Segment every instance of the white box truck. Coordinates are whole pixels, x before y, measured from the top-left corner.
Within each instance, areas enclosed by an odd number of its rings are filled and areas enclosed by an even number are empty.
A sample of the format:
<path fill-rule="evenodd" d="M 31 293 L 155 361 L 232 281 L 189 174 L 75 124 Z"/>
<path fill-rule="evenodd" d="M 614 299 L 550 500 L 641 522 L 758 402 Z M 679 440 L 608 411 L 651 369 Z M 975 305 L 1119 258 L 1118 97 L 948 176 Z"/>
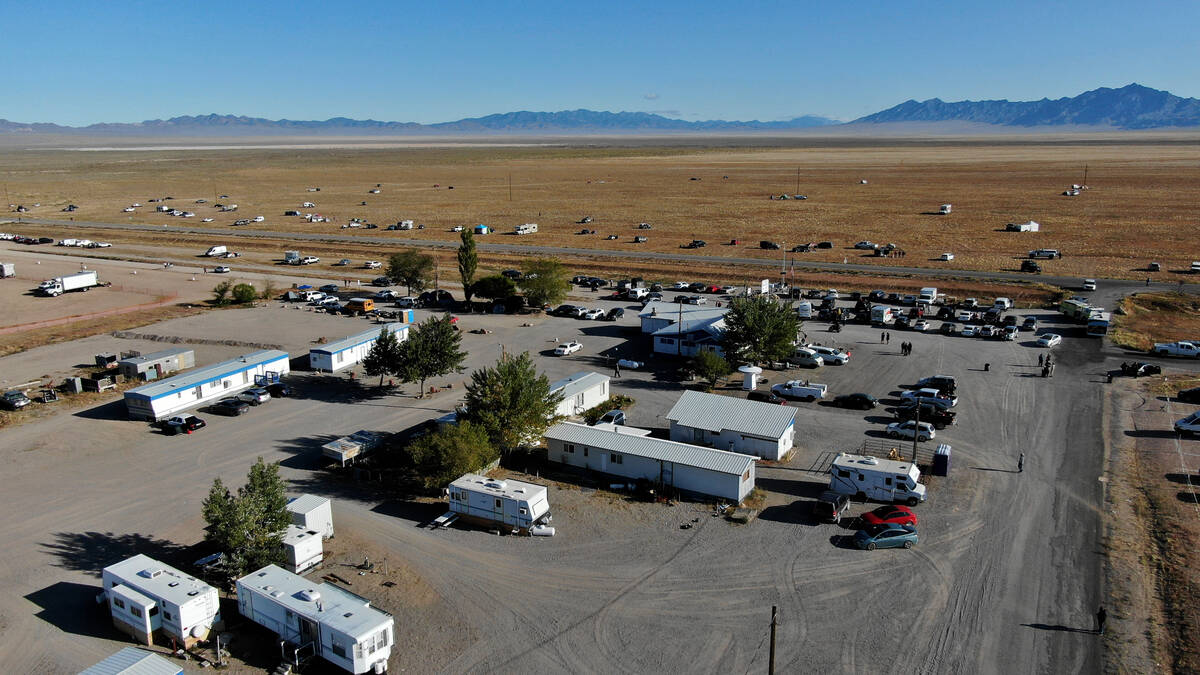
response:
<path fill-rule="evenodd" d="M 37 290 L 40 294 L 50 297 L 54 297 L 69 291 L 86 291 L 99 284 L 96 271 L 83 272 L 47 280 L 40 283 Z"/>
<path fill-rule="evenodd" d="M 284 263 L 292 265 L 301 265 L 302 258 L 300 252 L 292 250 L 294 251 L 285 251 Z"/>
<path fill-rule="evenodd" d="M 0 263 L 0 278 L 10 278 L 15 276 L 15 267 L 14 263 Z"/>
<path fill-rule="evenodd" d="M 891 307 L 884 305 L 875 305 L 871 307 L 871 321 L 872 325 L 881 326 L 887 325 L 893 323 L 895 318 L 894 311 Z"/>
<path fill-rule="evenodd" d="M 221 245 L 217 245 L 209 248 L 205 254 L 208 257 L 224 257 L 228 251 L 227 246 Z"/>
<path fill-rule="evenodd" d="M 912 507 L 926 500 L 926 487 L 919 482 L 920 470 L 912 463 L 844 453 L 839 453 L 834 459 L 830 468 L 830 489 L 841 494 L 851 495 L 858 498 L 893 503 L 904 503 Z"/>

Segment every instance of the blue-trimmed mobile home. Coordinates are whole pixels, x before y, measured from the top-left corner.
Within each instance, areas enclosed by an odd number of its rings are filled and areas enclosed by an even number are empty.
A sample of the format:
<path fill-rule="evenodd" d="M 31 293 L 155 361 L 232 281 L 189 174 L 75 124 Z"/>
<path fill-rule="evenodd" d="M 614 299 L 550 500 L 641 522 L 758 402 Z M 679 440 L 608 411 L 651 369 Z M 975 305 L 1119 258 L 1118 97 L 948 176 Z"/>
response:
<path fill-rule="evenodd" d="M 409 328 L 408 324 L 399 322 L 379 325 L 361 333 L 317 347 L 311 348 L 309 353 L 310 367 L 318 371 L 335 372 L 353 366 L 365 357 L 383 329 L 394 334 L 400 342 L 406 341 Z"/>
<path fill-rule="evenodd" d="M 267 377 L 269 373 L 281 376 L 289 372 L 289 353 L 278 350 L 261 350 L 227 361 L 196 369 L 190 372 L 125 391 L 124 398 L 130 419 L 138 420 L 157 421 L 194 407 L 236 394 L 256 385 L 256 376 Z"/>

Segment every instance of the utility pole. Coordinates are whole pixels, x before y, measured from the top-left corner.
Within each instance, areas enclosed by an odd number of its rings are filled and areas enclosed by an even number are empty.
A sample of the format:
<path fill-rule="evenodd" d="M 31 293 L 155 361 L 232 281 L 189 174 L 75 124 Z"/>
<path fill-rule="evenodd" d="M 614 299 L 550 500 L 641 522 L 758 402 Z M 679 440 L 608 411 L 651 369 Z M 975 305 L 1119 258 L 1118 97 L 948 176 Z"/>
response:
<path fill-rule="evenodd" d="M 1089 165 L 1085 164 L 1083 180 L 1083 186 L 1087 187 L 1088 166 Z"/>
<path fill-rule="evenodd" d="M 917 465 L 917 451 L 920 427 L 920 415 L 922 402 L 920 398 L 916 398 L 917 403 L 916 410 L 914 435 L 913 439 L 912 460 L 913 465 Z"/>
<path fill-rule="evenodd" d="M 800 174 L 802 168 L 798 167 L 796 173 L 796 190 L 793 196 L 796 194 L 799 194 L 800 182 Z"/>
<path fill-rule="evenodd" d="M 774 675 L 775 669 L 776 636 L 777 618 L 777 606 L 772 606 L 772 611 L 770 631 L 769 671 L 769 675 Z"/>
<path fill-rule="evenodd" d="M 508 175 L 508 199 L 511 203 L 512 199 L 512 188 L 511 171 Z"/>

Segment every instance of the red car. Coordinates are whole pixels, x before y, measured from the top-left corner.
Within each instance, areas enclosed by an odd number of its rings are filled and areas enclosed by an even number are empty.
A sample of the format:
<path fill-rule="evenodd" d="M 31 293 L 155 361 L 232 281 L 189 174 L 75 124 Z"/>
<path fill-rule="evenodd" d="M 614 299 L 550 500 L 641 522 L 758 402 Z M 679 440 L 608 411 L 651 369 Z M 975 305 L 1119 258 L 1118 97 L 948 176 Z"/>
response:
<path fill-rule="evenodd" d="M 882 506 L 864 514 L 861 517 L 864 524 L 869 525 L 883 524 L 892 525 L 906 525 L 917 526 L 917 515 L 909 507 L 901 505 Z"/>

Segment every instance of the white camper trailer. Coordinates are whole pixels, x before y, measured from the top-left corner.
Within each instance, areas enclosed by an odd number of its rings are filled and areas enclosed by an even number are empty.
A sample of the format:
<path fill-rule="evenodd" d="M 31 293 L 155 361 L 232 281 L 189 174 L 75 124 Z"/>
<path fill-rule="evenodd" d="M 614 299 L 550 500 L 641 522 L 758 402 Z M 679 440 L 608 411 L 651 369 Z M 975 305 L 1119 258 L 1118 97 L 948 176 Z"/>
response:
<path fill-rule="evenodd" d="M 1040 231 L 1040 224 L 1031 220 L 1025 223 L 1009 223 L 1006 227 L 1006 231 L 1015 232 L 1036 232 Z"/>
<path fill-rule="evenodd" d="M 813 309 L 811 301 L 804 300 L 797 303 L 794 307 L 798 319 L 811 319 L 813 316 Z"/>
<path fill-rule="evenodd" d="M 952 210 L 952 204 L 942 204 L 939 211 L 939 215 L 947 215 L 951 214 Z"/>
<path fill-rule="evenodd" d="M 830 469 L 830 489 L 839 493 L 877 501 L 903 503 L 913 506 L 926 500 L 926 487 L 919 483 L 920 473 L 914 463 L 843 453 L 839 453 L 832 462 Z"/>
<path fill-rule="evenodd" d="M 513 480 L 498 480 L 475 474 L 466 474 L 450 484 L 448 496 L 450 511 L 465 519 L 472 519 L 489 524 L 496 523 L 511 526 L 515 531 L 528 532 L 535 526 L 551 520 L 546 487 Z"/>
<path fill-rule="evenodd" d="M 538 232 L 538 224 L 527 223 L 525 224 L 519 225 L 514 228 L 514 233 L 518 235 L 532 234 Z"/>
<path fill-rule="evenodd" d="M 102 569 L 102 580 L 105 600 L 109 603 L 114 623 L 118 629 L 136 638 L 144 644 L 151 644 L 154 635 L 159 634 L 190 647 L 197 642 L 208 638 L 211 632 L 223 629 L 216 588 L 146 556 L 140 554 Z"/>
<path fill-rule="evenodd" d="M 301 574 L 319 565 L 323 560 L 323 540 L 320 532 L 293 525 L 288 525 L 282 540 L 285 556 L 285 568 L 294 573 Z"/>

